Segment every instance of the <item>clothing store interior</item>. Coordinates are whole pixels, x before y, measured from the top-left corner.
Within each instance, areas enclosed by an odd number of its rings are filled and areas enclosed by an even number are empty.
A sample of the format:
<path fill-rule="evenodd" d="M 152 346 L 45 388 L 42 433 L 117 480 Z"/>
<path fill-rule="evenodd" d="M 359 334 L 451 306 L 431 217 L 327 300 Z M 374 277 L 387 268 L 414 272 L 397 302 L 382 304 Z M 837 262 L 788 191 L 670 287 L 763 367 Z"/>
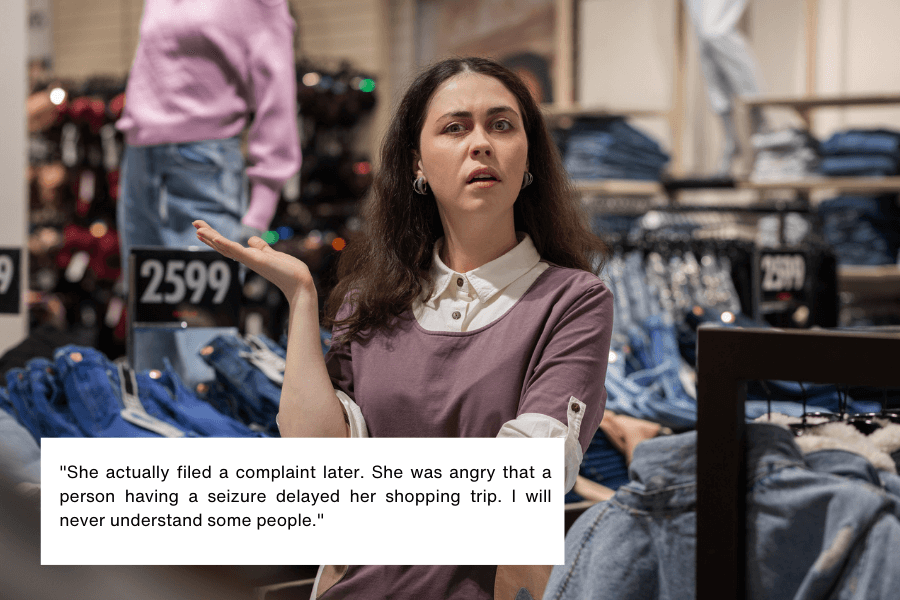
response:
<path fill-rule="evenodd" d="M 244 0 L 219 4 L 175 0 L 30 0 L 4 3 L 0 68 L 8 93 L 0 94 L 0 597 L 73 598 L 896 599 L 900 588 L 900 3 L 897 0 Z M 328 401 L 350 437 L 534 437 L 566 438 L 566 486 L 558 532 L 566 563 L 540 567 L 325 567 L 320 565 L 41 566 L 41 445 L 47 438 L 319 437 L 298 407 L 296 372 L 329 374 Z M 372 234 L 371 204 L 395 188 L 388 171 L 393 120 L 420 73 L 450 56 L 490 58 L 490 67 L 463 67 L 425 89 L 404 200 L 429 203 L 431 219 L 446 231 L 414 260 L 423 283 L 403 286 L 412 328 L 370 315 L 350 324 L 381 333 L 353 339 L 336 308 L 365 284 L 348 257 L 355 241 Z M 442 174 L 431 157 L 446 147 L 428 137 L 432 107 L 461 101 L 460 124 L 439 139 L 479 138 L 483 150 L 464 150 L 487 166 L 465 182 L 470 194 L 499 198 L 509 188 L 509 226 L 523 202 L 539 202 L 540 179 L 558 163 L 580 225 L 606 244 L 579 264 L 548 258 L 547 231 L 496 228 L 516 237 L 488 260 L 462 262 Z M 416 337 L 392 359 L 429 380 L 429 352 L 437 356 L 478 352 L 467 340 L 510 334 L 489 344 L 524 358 L 520 374 L 490 371 L 503 363 L 469 354 L 480 387 L 445 382 L 396 392 L 395 406 L 452 404 L 463 424 L 438 423 L 428 415 L 419 430 L 389 422 L 398 411 L 376 409 L 359 377 L 369 371 L 392 372 L 382 334 Z M 564 362 L 590 367 L 582 391 L 556 389 L 558 402 L 527 390 Z M 255 253 L 303 268 L 311 279 L 299 301 L 266 269 L 254 268 Z M 479 125 L 478 96 L 464 90 L 500 89 L 503 119 Z M 564 312 L 600 310 L 600 318 L 559 351 L 574 333 Z M 531 133 L 527 105 L 537 107 L 548 133 L 545 153 Z M 520 192 L 521 165 L 503 154 L 519 140 L 529 148 Z M 487 415 L 508 383 L 512 403 Z M 515 188 L 505 186 L 506 169 L 518 168 Z"/>

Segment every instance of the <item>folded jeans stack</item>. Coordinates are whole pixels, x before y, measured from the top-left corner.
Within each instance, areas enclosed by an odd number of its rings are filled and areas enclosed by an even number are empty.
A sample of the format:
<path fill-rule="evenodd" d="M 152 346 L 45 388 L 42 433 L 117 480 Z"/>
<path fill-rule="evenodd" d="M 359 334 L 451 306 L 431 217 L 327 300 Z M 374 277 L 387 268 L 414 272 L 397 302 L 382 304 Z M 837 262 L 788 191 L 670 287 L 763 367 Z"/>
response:
<path fill-rule="evenodd" d="M 900 249 L 900 209 L 897 205 L 897 196 L 892 193 L 878 196 L 840 196 L 821 202 L 818 207 L 818 213 L 822 223 L 825 239 L 832 247 L 840 265 L 874 265 L 896 263 Z"/>
<path fill-rule="evenodd" d="M 874 129 L 868 130 L 852 129 L 836 133 L 823 143 L 821 149 L 823 158 L 820 169 L 823 174 L 831 176 L 888 176 L 900 173 L 900 132 L 884 129 Z"/>
<path fill-rule="evenodd" d="M 580 120 L 573 125 L 568 132 L 563 151 L 564 165 L 573 179 L 618 179 L 659 180 L 669 157 L 660 147 L 658 143 L 620 118 L 595 120 Z"/>

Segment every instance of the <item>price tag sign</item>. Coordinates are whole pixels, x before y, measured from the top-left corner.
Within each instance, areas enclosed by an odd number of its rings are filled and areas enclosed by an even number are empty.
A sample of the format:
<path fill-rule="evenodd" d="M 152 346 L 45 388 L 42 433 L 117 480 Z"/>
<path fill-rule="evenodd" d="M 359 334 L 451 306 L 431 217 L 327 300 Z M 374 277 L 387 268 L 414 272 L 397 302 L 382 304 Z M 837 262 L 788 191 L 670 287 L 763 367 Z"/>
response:
<path fill-rule="evenodd" d="M 0 248 L 0 314 L 17 314 L 21 312 L 21 298 L 22 294 L 21 273 L 21 250 L 17 248 Z"/>
<path fill-rule="evenodd" d="M 133 312 L 132 322 L 134 327 L 150 326 L 195 327 L 238 327 L 241 296 L 239 277 L 239 264 L 215 252 L 167 249 L 161 248 L 133 248 L 130 260 L 130 302 Z"/>
<path fill-rule="evenodd" d="M 807 305 L 809 292 L 808 277 L 808 256 L 801 250 L 791 249 L 761 250 L 758 254 L 755 282 L 758 309 L 761 314 L 793 311 L 800 305 Z"/>

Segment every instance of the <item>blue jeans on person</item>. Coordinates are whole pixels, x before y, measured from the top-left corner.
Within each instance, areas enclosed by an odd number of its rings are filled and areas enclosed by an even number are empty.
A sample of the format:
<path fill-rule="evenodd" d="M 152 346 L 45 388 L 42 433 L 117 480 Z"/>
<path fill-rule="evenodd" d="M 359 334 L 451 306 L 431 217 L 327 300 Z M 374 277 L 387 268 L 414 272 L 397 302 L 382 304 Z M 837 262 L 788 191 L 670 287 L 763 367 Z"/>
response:
<path fill-rule="evenodd" d="M 160 437 L 159 426 L 172 432 L 173 436 L 193 435 L 173 423 L 153 402 L 140 402 L 147 415 L 140 419 L 141 426 L 123 417 L 125 406 L 122 397 L 122 390 L 117 367 L 96 349 L 76 346 L 65 346 L 55 350 L 55 366 L 73 414 L 81 430 L 89 437 Z"/>
<path fill-rule="evenodd" d="M 157 246 L 171 248 L 185 248 L 199 245 L 192 222 L 197 219 L 203 219 L 228 239 L 237 240 L 241 232 L 241 218 L 246 210 L 248 194 L 240 138 L 234 138 L 142 147 L 126 146 L 122 166 L 119 205 L 117 215 L 123 264 L 126 275 L 130 248 L 137 246 Z M 178 331 L 142 331 L 135 339 L 135 355 L 133 365 L 137 370 L 165 368 L 161 359 L 168 357 L 184 380 L 191 385 L 214 378 L 213 373 L 195 353 L 212 337 L 221 334 L 221 330 L 189 330 Z"/>
<path fill-rule="evenodd" d="M 209 350 L 204 350 L 203 357 L 216 373 L 216 379 L 223 384 L 222 389 L 234 395 L 241 420 L 248 424 L 259 424 L 268 434 L 279 435 L 275 420 L 280 403 L 281 385 L 268 377 L 248 360 L 247 356 L 253 352 L 253 348 L 237 336 L 218 336 L 208 344 Z M 273 342 L 259 335 L 275 354 L 285 352 Z"/>
<path fill-rule="evenodd" d="M 0 387 L 0 434 L 0 474 L 15 483 L 27 482 L 32 483 L 40 483 L 40 448 L 30 432 L 20 424 L 16 418 L 6 410 L 6 406 L 11 406 L 6 398 L 8 391 Z"/>

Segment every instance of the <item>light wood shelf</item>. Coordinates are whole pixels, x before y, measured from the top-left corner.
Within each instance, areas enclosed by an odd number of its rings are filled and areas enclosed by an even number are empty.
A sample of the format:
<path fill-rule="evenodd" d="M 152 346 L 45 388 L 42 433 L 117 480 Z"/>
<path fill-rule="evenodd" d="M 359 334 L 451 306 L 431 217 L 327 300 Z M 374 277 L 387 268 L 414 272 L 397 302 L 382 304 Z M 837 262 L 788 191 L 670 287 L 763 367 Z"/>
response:
<path fill-rule="evenodd" d="M 839 107 L 862 106 L 885 105 L 900 104 L 900 93 L 875 93 L 871 94 L 847 95 L 805 96 L 768 96 L 746 97 L 741 100 L 749 107 L 780 107 L 791 108 L 801 111 L 824 107 Z"/>
<path fill-rule="evenodd" d="M 577 190 L 583 194 L 597 194 L 631 196 L 652 196 L 662 194 L 664 191 L 662 185 L 657 181 L 618 179 L 598 179 L 596 180 L 575 180 L 574 183 Z"/>
<path fill-rule="evenodd" d="M 877 266 L 838 266 L 838 291 L 851 293 L 858 298 L 863 297 L 869 299 L 889 299 L 900 298 L 900 265 L 881 265 Z"/>
<path fill-rule="evenodd" d="M 742 181 L 736 185 L 740 188 L 764 191 L 769 190 L 793 190 L 800 191 L 839 190 L 845 192 L 855 192 L 864 193 L 900 191 L 900 176 L 870 177 L 824 177 L 805 179 L 793 181 Z"/>
<path fill-rule="evenodd" d="M 667 109 L 643 109 L 602 106 L 584 106 L 574 103 L 568 104 L 544 104 L 540 106 L 545 117 L 553 119 L 588 117 L 615 117 L 632 118 L 649 117 L 670 118 L 671 111 Z"/>

